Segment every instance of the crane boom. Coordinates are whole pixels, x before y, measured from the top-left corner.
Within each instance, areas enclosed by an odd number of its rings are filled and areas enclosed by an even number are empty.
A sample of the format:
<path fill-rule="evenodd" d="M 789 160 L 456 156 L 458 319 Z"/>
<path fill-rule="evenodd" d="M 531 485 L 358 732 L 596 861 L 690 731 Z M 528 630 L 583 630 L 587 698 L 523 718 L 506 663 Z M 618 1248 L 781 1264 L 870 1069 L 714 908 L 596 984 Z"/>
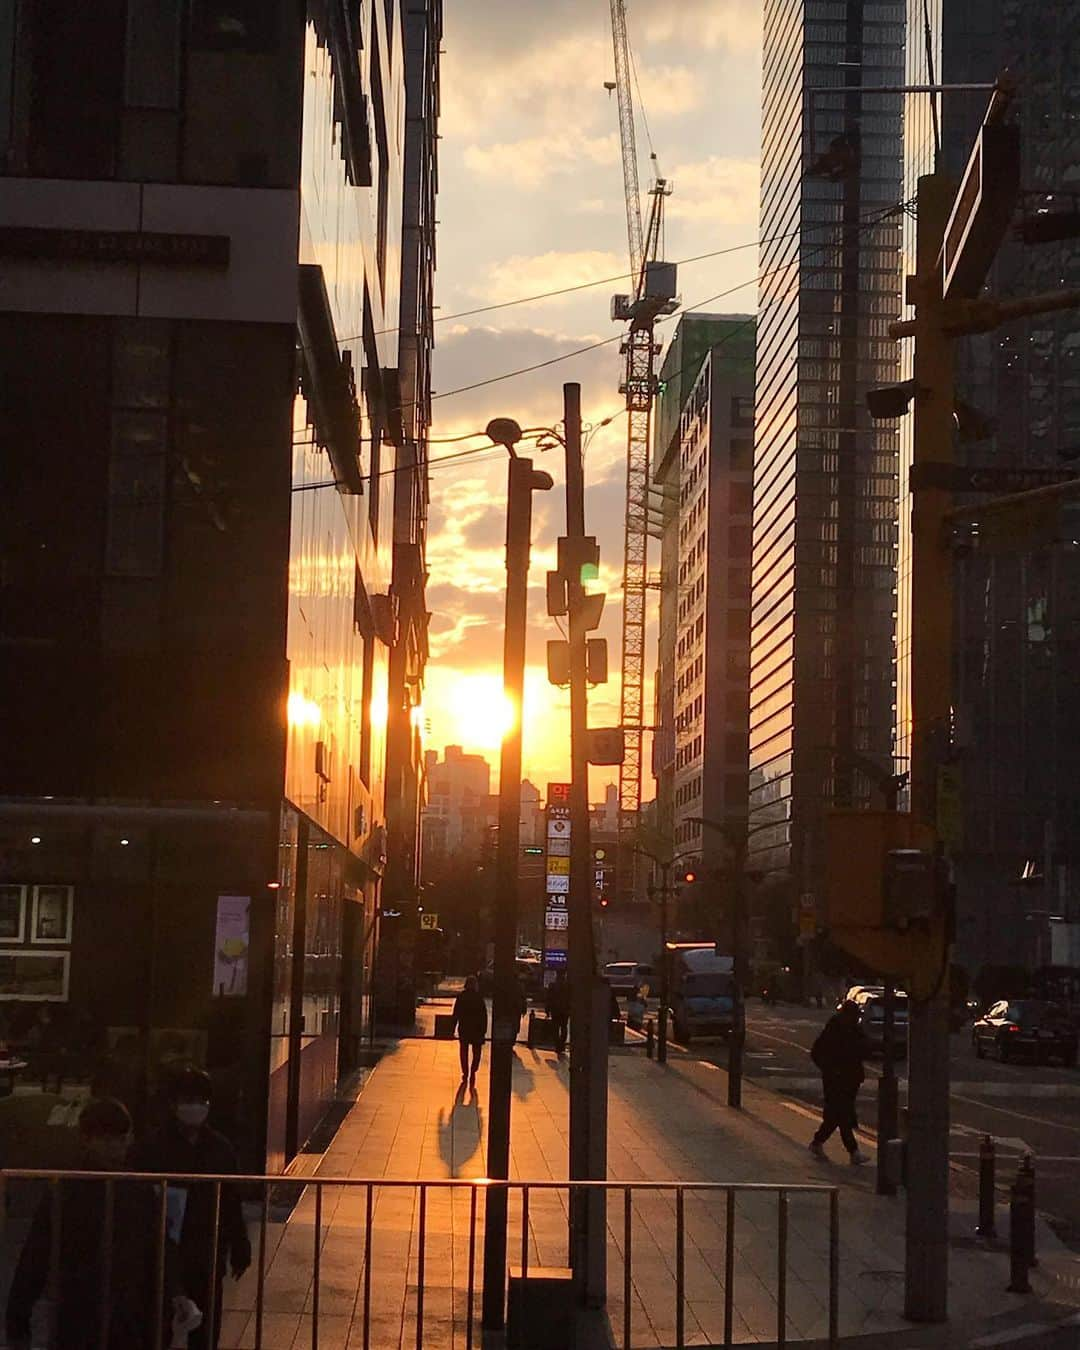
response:
<path fill-rule="evenodd" d="M 625 395 L 628 417 L 622 625 L 621 716 L 625 751 L 619 778 L 619 811 L 618 890 L 622 895 L 635 890 L 634 846 L 642 795 L 646 605 L 648 582 L 649 492 L 652 407 L 656 388 L 655 320 L 675 307 L 675 266 L 654 267 L 662 236 L 664 198 L 671 192 L 670 184 L 658 176 L 652 187 L 648 225 L 643 237 L 625 0 L 611 0 L 611 13 L 633 294 L 613 298 L 612 319 L 629 322 L 629 330 L 620 350 L 627 361 L 620 391 Z"/>
<path fill-rule="evenodd" d="M 611 0 L 611 15 L 623 174 L 626 200 L 627 229 L 631 270 L 635 283 L 641 270 L 643 256 L 642 225 L 634 116 L 632 97 L 629 48 L 624 0 Z"/>

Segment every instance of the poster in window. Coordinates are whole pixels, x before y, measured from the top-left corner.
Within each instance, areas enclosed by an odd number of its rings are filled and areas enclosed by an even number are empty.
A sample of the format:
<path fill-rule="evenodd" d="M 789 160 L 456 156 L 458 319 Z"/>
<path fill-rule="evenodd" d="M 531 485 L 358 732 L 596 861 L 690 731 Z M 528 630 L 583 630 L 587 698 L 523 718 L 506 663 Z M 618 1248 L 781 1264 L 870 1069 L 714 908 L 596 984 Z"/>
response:
<path fill-rule="evenodd" d="M 66 952 L 50 953 L 24 951 L 0 951 L 0 1000 L 43 1001 L 67 1001 L 70 954 Z"/>
<path fill-rule="evenodd" d="M 9 943 L 22 943 L 25 937 L 25 887 L 18 885 L 1 885 L 0 890 L 0 942 Z"/>
<path fill-rule="evenodd" d="M 72 936 L 73 887 L 61 885 L 41 885 L 35 887 L 31 931 L 31 941 L 38 944 L 70 944 Z"/>
<path fill-rule="evenodd" d="M 250 910 L 251 900 L 250 896 L 218 895 L 213 972 L 213 995 L 224 997 L 241 997 L 246 995 L 250 938 Z"/>

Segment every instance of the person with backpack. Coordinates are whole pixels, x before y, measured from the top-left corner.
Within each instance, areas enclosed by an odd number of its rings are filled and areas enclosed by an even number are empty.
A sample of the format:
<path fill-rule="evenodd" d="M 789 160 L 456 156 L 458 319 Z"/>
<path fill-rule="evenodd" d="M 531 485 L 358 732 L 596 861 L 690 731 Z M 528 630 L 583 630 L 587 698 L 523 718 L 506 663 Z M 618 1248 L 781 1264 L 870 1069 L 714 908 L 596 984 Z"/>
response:
<path fill-rule="evenodd" d="M 824 1100 L 822 1123 L 808 1146 L 817 1157 L 824 1157 L 824 1144 L 838 1128 L 852 1165 L 861 1165 L 869 1160 L 859 1149 L 855 1134 L 857 1126 L 856 1109 L 857 1092 L 865 1077 L 863 1063 L 868 1047 L 859 1023 L 859 1009 L 855 1003 L 846 1000 L 827 1023 L 813 1044 L 810 1054 L 822 1077 Z"/>

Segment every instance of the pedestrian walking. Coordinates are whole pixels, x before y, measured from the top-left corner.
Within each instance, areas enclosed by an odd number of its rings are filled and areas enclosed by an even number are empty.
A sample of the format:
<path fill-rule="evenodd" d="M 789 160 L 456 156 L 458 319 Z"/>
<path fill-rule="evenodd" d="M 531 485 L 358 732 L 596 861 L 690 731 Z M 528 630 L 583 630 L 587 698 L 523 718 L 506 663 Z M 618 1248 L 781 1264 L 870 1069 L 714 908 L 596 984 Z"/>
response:
<path fill-rule="evenodd" d="M 475 975 L 470 975 L 465 982 L 464 988 L 455 1000 L 452 1016 L 453 1020 L 452 1029 L 456 1029 L 459 1040 L 459 1051 L 463 1082 L 467 1080 L 474 1086 L 483 1051 L 483 1045 L 487 1032 L 488 1018 L 486 1002 L 479 991 L 479 981 Z"/>
<path fill-rule="evenodd" d="M 824 1144 L 838 1128 L 852 1165 L 861 1165 L 868 1160 L 859 1149 L 856 1137 L 856 1097 L 864 1076 L 863 1061 L 868 1048 L 859 1024 L 859 1010 L 853 1002 L 844 1002 L 836 1013 L 830 1018 L 812 1046 L 810 1054 L 822 1077 L 824 1100 L 822 1123 L 808 1146 L 816 1156 L 824 1157 Z"/>
<path fill-rule="evenodd" d="M 238 1191 L 232 1185 L 222 1184 L 217 1218 L 218 1248 L 216 1263 L 212 1249 L 215 1224 L 214 1184 L 187 1183 L 169 1186 L 171 1228 L 178 1242 L 180 1277 L 184 1292 L 204 1313 L 203 1325 L 188 1336 L 189 1350 L 217 1350 L 222 1312 L 222 1296 L 226 1265 L 237 1280 L 251 1265 L 252 1253 Z M 210 1106 L 211 1080 L 205 1071 L 190 1064 L 175 1074 L 169 1085 L 170 1117 L 164 1126 L 135 1147 L 132 1157 L 132 1169 L 176 1176 L 237 1174 L 237 1153 L 229 1140 L 206 1124 Z M 214 1313 L 213 1325 L 207 1323 L 212 1292 Z M 216 1269 L 216 1284 L 211 1292 L 211 1273 Z"/>
<path fill-rule="evenodd" d="M 564 970 L 557 970 L 553 984 L 546 990 L 545 1001 L 545 1011 L 552 1024 L 554 1046 L 557 1056 L 561 1056 L 565 1053 L 570 1012 L 570 989 Z"/>
<path fill-rule="evenodd" d="M 154 1240 L 156 1202 L 149 1184 L 118 1180 L 112 1184 L 111 1244 L 103 1241 L 107 1226 L 106 1184 L 102 1181 L 82 1179 L 59 1182 L 59 1240 L 57 1251 L 56 1337 L 52 1343 L 60 1350 L 131 1350 L 152 1345 L 180 1293 L 175 1248 L 166 1241 L 162 1305 L 156 1304 L 157 1252 Z M 29 1350 L 33 1309 L 47 1289 L 53 1258 L 54 1201 L 51 1193 L 40 1200 L 13 1276 L 6 1309 L 6 1341 L 11 1350 Z M 124 1168 L 132 1140 L 132 1118 L 123 1104 L 113 1099 L 90 1100 L 78 1118 L 81 1169 L 114 1173 Z M 102 1340 L 106 1316 L 109 1330 Z"/>

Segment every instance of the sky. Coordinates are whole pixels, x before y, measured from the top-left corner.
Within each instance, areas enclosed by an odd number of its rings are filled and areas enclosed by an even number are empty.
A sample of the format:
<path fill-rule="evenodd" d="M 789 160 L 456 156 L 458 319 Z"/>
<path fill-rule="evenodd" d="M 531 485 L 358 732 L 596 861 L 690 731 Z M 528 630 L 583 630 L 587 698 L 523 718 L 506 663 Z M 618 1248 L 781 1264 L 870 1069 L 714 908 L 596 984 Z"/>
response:
<path fill-rule="evenodd" d="M 445 0 L 436 281 L 437 310 L 428 549 L 431 656 L 423 699 L 429 749 L 457 743 L 496 762 L 507 717 L 501 695 L 506 467 L 502 450 L 435 462 L 486 442 L 451 440 L 482 429 L 495 415 L 513 417 L 524 427 L 552 426 L 561 420 L 563 382 L 580 382 L 585 429 L 616 416 L 587 438 L 585 528 L 599 538 L 606 614 L 597 635 L 608 639 L 611 679 L 590 694 L 590 725 L 618 725 L 626 418 L 621 415 L 619 329 L 608 317 L 611 294 L 630 289 L 625 205 L 616 100 L 603 86 L 615 76 L 608 0 Z M 651 149 L 675 189 L 666 202 L 665 257 L 676 261 L 732 250 L 679 267 L 683 305 L 711 312 L 747 313 L 756 308 L 761 0 L 634 0 L 626 8 L 634 63 L 639 173 L 646 213 Z M 532 456 L 556 480 L 554 491 L 535 495 L 522 772 L 541 786 L 568 776 L 569 710 L 567 694 L 546 683 L 545 643 L 560 634 L 546 614 L 543 586 L 565 523 L 561 446 Z M 455 394 L 463 387 L 605 341 L 606 345 L 532 373 Z M 465 312 L 613 277 L 621 279 L 560 296 L 467 316 Z M 654 613 L 648 636 L 646 706 L 649 710 L 656 646 Z M 593 797 L 618 773 L 594 769 Z M 658 329 L 666 342 L 676 321 Z M 655 542 L 649 567 L 659 567 Z"/>

